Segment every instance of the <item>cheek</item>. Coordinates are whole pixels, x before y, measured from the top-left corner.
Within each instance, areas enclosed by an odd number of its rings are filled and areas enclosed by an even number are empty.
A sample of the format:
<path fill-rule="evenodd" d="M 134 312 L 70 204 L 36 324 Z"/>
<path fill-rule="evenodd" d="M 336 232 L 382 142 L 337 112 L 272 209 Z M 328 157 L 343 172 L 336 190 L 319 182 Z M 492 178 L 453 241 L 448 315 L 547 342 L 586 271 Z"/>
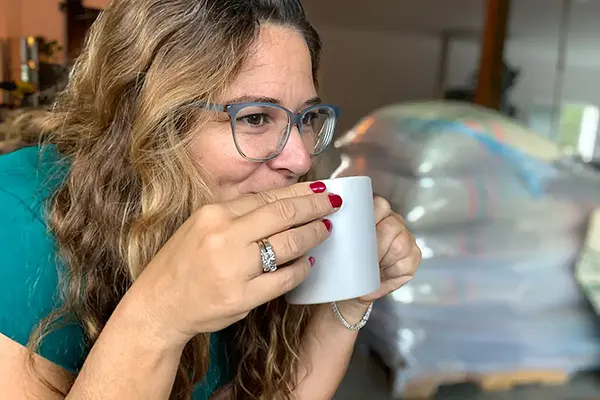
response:
<path fill-rule="evenodd" d="M 237 185 L 252 176 L 260 164 L 250 162 L 244 159 L 237 151 L 233 142 L 229 129 L 213 128 L 209 128 L 200 132 L 194 133 L 195 138 L 190 147 L 190 151 L 196 163 L 201 174 L 206 177 L 209 185 L 213 187 L 219 199 L 225 200 L 233 196 L 234 189 L 237 190 Z"/>
<path fill-rule="evenodd" d="M 237 153 L 227 123 L 208 123 L 203 129 L 192 132 L 193 140 L 190 147 L 190 151 L 193 157 L 197 162 L 200 169 L 203 169 L 212 176 L 217 173 L 220 167 L 226 167 L 226 163 L 236 163 L 243 159 Z"/>

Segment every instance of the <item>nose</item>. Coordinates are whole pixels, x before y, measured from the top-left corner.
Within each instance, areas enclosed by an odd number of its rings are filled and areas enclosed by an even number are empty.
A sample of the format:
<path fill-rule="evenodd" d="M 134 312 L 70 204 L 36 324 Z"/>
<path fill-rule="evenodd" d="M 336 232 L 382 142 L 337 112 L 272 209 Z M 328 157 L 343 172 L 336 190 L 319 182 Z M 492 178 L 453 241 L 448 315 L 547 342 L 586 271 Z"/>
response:
<path fill-rule="evenodd" d="M 290 172 L 296 176 L 301 176 L 306 174 L 310 169 L 312 165 L 312 159 L 305 146 L 298 129 L 295 125 L 291 131 L 289 139 L 281 153 L 276 157 L 268 162 L 270 167 L 275 170 L 286 171 Z"/>

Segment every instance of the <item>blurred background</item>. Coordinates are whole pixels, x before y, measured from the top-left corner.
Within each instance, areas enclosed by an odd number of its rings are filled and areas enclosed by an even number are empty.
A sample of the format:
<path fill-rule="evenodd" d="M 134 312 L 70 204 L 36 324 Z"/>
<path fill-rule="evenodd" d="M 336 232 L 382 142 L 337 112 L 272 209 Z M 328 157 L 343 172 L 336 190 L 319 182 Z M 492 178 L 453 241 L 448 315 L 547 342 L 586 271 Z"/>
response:
<path fill-rule="evenodd" d="M 320 81 L 321 96 L 342 109 L 335 143 L 319 165 L 322 176 L 370 175 L 376 192 L 388 197 L 396 210 L 405 217 L 423 252 L 423 265 L 412 282 L 376 304 L 371 319 L 361 334 L 349 371 L 335 399 L 600 399 L 600 334 L 597 311 L 600 307 L 600 212 L 600 147 L 598 140 L 600 108 L 600 0 L 303 0 L 308 14 L 322 36 L 324 48 Z M 36 141 L 19 113 L 48 107 L 67 82 L 70 67 L 82 49 L 87 31 L 109 0 L 0 0 L 0 154 Z"/>

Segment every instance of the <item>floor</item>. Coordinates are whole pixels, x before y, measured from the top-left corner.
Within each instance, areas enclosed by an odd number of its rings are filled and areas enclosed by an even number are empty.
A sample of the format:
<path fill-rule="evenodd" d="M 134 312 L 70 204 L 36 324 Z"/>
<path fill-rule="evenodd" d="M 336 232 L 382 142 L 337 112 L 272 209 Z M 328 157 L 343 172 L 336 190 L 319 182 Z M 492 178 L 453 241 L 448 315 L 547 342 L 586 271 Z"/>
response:
<path fill-rule="evenodd" d="M 473 385 L 456 385 L 441 388 L 435 399 L 450 400 L 541 400 L 600 400 L 600 376 L 592 373 L 575 377 L 569 385 L 564 387 L 523 387 L 509 392 L 489 394 L 480 393 Z M 359 341 L 348 371 L 334 400 L 393 400 L 388 389 L 386 370 L 379 363 L 369 356 L 368 352 Z"/>

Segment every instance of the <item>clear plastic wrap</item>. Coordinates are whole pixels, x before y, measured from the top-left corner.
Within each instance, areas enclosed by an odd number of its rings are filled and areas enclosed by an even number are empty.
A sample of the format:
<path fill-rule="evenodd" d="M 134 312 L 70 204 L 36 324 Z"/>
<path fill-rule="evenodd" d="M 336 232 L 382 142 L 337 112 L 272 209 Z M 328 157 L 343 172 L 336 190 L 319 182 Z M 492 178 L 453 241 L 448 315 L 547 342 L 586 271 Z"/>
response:
<path fill-rule="evenodd" d="M 500 312 L 501 307 L 509 315 L 538 310 L 544 310 L 550 307 L 583 302 L 583 297 L 576 284 L 572 271 L 567 266 L 572 264 L 576 258 L 577 250 L 564 248 L 549 251 L 510 261 L 503 257 L 475 260 L 457 257 L 453 258 L 439 257 L 424 260 L 415 278 L 403 287 L 390 295 L 397 310 L 397 316 L 404 315 L 434 316 L 438 313 L 445 317 L 453 310 L 457 310 L 456 314 L 467 313 L 478 318 L 476 309 L 486 310 L 488 306 L 496 307 L 494 312 Z"/>
<path fill-rule="evenodd" d="M 431 231 L 414 231 L 413 233 L 425 259 L 434 258 L 454 258 L 462 262 L 491 261 L 498 263 L 504 262 L 511 266 L 520 261 L 531 264 L 531 260 L 540 261 L 548 254 L 555 255 L 557 259 L 564 259 L 563 254 L 577 255 L 581 245 L 583 219 L 579 219 L 580 224 L 564 227 L 557 224 L 566 222 L 566 218 L 550 218 L 542 219 L 540 214 L 540 219 L 532 223 L 532 220 L 522 221 L 511 221 L 507 219 L 493 224 L 465 225 Z M 533 225 L 537 221 L 537 226 Z"/>
<path fill-rule="evenodd" d="M 557 179 L 550 179 L 545 183 L 549 186 L 543 190 L 552 190 L 552 196 L 534 195 L 518 176 L 510 172 L 503 171 L 501 166 L 495 171 L 473 171 L 460 176 L 415 178 L 376 168 L 365 168 L 365 163 L 353 162 L 342 171 L 338 171 L 339 176 L 366 175 L 372 178 L 374 191 L 389 200 L 395 210 L 404 216 L 410 228 L 417 230 L 426 230 L 459 223 L 477 222 L 490 219 L 502 220 L 518 218 L 520 225 L 544 225 L 546 229 L 568 229 L 578 225 L 585 219 L 588 209 L 585 205 L 592 202 L 595 191 L 589 189 L 581 194 L 580 204 L 566 198 L 568 193 L 574 192 L 571 182 L 564 184 Z M 552 219 L 548 220 L 548 215 L 553 215 Z"/>
<path fill-rule="evenodd" d="M 351 154 L 364 154 L 370 162 L 388 167 L 393 166 L 395 172 L 411 176 L 445 176 L 483 167 L 495 161 L 489 156 L 491 152 L 501 154 L 493 143 L 504 143 L 511 148 L 513 153 L 522 153 L 540 160 L 549 161 L 560 158 L 560 153 L 557 146 L 543 139 L 522 125 L 495 112 L 469 104 L 456 102 L 425 102 L 419 103 L 392 105 L 377 110 L 364 118 L 352 129 L 340 137 L 336 142 L 336 146 Z"/>
<path fill-rule="evenodd" d="M 363 338 L 391 369 L 393 381 L 393 395 L 400 397 L 407 382 L 450 374 L 470 373 L 482 374 L 527 369 L 554 369 L 572 373 L 597 367 L 600 359 L 600 331 L 594 315 L 584 304 L 574 303 L 567 307 L 556 307 L 519 314 L 507 314 L 502 306 L 488 306 L 457 308 L 452 313 L 447 309 L 440 309 L 435 315 L 405 314 L 390 297 L 376 303 Z"/>
<path fill-rule="evenodd" d="M 511 218 L 534 223 L 553 223 L 557 226 L 567 227 L 579 224 L 588 214 L 592 206 L 600 202 L 600 176 L 582 167 L 577 168 L 562 161 L 553 145 L 520 125 L 492 112 L 466 104 L 433 102 L 414 105 L 399 105 L 384 107 L 365 118 L 335 143 L 343 160 L 333 176 L 367 175 L 372 177 L 375 192 L 389 199 L 396 210 L 404 216 L 412 229 L 423 230 L 459 223 Z M 554 220 L 547 221 L 549 214 Z"/>
<path fill-rule="evenodd" d="M 434 102 L 391 106 L 375 111 L 336 142 L 343 161 L 332 176 L 369 175 L 372 179 L 375 192 L 388 198 L 395 209 L 405 217 L 422 251 L 424 260 L 414 279 L 398 291 L 377 302 L 364 334 L 369 344 L 394 371 L 396 391 L 401 390 L 407 379 L 442 373 L 481 373 L 529 368 L 557 368 L 569 371 L 600 365 L 600 337 L 594 314 L 589 311 L 571 270 L 580 250 L 589 212 L 600 203 L 600 175 L 563 160 L 555 146 L 515 123 L 493 112 L 466 104 Z"/>

